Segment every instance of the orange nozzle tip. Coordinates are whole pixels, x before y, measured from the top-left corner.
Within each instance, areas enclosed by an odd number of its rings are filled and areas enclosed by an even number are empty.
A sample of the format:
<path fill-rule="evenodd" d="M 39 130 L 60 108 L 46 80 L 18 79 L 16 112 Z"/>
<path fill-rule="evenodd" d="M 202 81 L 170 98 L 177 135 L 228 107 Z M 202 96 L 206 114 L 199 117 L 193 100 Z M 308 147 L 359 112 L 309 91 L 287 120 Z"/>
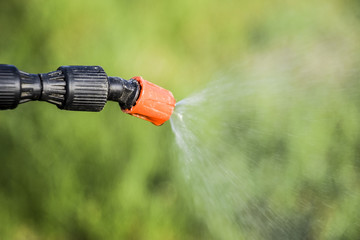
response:
<path fill-rule="evenodd" d="M 170 119 L 171 116 L 175 107 L 176 102 L 171 92 L 152 83 L 145 80 L 139 76 L 131 78 L 137 80 L 140 85 L 140 93 L 138 98 L 135 104 L 131 109 L 126 109 L 122 111 L 136 117 L 149 121 L 158 126 L 162 125 L 165 122 Z"/>

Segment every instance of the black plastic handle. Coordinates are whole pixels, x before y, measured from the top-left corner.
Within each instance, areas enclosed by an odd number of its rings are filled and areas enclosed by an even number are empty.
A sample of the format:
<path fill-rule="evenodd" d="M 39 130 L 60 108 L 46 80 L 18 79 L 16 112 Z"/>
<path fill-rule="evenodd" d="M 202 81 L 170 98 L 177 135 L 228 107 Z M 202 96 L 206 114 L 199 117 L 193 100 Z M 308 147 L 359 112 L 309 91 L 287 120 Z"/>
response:
<path fill-rule="evenodd" d="M 139 94 L 140 87 L 136 80 L 127 80 L 117 77 L 108 77 L 103 69 L 99 66 L 65 66 L 59 67 L 57 71 L 41 74 L 31 74 L 20 71 L 14 66 L 10 65 L 0 64 L 0 110 L 13 109 L 22 103 L 34 100 L 46 101 L 56 105 L 61 109 L 79 111 L 92 111 L 97 112 L 102 110 L 108 100 L 119 102 L 121 109 L 129 109 L 135 104 Z"/>

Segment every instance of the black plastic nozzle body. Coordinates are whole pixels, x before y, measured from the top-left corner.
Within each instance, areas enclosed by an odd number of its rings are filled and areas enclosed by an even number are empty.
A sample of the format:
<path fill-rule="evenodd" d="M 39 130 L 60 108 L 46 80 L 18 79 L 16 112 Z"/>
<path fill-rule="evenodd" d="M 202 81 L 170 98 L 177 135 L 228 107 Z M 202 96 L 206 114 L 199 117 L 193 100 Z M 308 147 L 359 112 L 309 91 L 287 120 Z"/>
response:
<path fill-rule="evenodd" d="M 102 110 L 108 100 L 118 102 L 122 109 L 129 109 L 134 106 L 139 95 L 140 87 L 137 81 L 132 79 L 127 80 L 117 77 L 108 77 L 104 70 L 99 66 L 61 66 L 55 71 L 42 74 L 31 74 L 18 70 L 15 66 L 11 65 L 0 64 L 0 110 L 12 109 L 16 108 L 19 104 L 34 100 L 45 101 L 56 105 L 61 109 L 79 111 L 92 111 L 97 112 Z"/>

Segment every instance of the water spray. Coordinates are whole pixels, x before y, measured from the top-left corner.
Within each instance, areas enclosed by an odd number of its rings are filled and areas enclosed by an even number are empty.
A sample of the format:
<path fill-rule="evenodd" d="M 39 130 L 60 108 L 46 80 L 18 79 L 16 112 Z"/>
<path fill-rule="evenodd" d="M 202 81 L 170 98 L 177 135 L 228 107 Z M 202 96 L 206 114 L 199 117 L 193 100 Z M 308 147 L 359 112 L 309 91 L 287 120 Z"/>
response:
<path fill-rule="evenodd" d="M 101 111 L 104 107 L 107 101 L 113 101 L 118 102 L 122 111 L 133 116 L 149 121 L 158 126 L 169 120 L 175 106 L 175 100 L 171 92 L 152 83 L 145 80 L 141 77 L 137 76 L 128 80 L 118 77 L 108 77 L 102 67 L 98 66 L 61 66 L 55 71 L 42 74 L 31 74 L 18 70 L 15 66 L 11 65 L 0 64 L 0 110 L 14 109 L 20 104 L 30 101 L 45 101 L 51 103 L 64 110 L 97 112 Z"/>

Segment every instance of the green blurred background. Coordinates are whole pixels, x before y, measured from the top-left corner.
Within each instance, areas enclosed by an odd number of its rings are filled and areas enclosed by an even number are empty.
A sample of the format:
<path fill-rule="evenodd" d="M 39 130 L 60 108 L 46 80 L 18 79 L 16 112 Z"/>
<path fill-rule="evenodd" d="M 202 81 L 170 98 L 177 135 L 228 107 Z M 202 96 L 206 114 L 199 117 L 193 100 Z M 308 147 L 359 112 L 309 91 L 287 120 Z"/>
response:
<path fill-rule="evenodd" d="M 122 1 L 110 0 L 96 1 L 74 0 L 53 1 L 43 0 L 13 0 L 0 2 L 0 62 L 15 65 L 21 70 L 33 73 L 52 71 L 62 65 L 101 65 L 110 76 L 131 77 L 139 74 L 146 79 L 172 91 L 178 100 L 203 87 L 217 74 L 252 57 L 292 44 L 306 45 L 334 39 L 333 48 L 350 44 L 357 47 L 360 37 L 360 3 L 355 0 L 338 1 L 318 0 L 287 1 L 213 0 L 156 0 Z M 206 221 L 193 211 L 191 199 L 172 148 L 173 137 L 169 123 L 159 127 L 123 114 L 116 103 L 108 103 L 101 113 L 89 113 L 61 111 L 51 104 L 39 102 L 31 102 L 20 106 L 16 110 L 0 112 L 0 239 L 211 239 L 215 238 L 207 226 Z M 359 52 L 352 52 L 350 65 L 356 61 Z M 354 230 L 351 236 L 360 236 Z"/>

